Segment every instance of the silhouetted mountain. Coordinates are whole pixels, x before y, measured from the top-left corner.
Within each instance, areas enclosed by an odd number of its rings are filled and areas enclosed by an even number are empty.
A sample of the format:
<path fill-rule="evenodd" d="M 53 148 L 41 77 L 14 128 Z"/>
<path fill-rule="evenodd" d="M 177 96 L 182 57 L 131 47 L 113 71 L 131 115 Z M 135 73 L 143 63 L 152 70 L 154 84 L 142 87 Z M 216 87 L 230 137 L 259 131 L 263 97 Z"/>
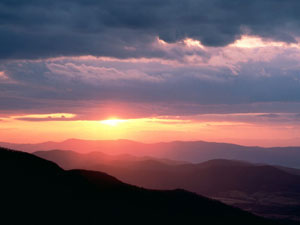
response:
<path fill-rule="evenodd" d="M 80 170 L 65 171 L 51 162 L 26 153 L 8 150 L 0 148 L 1 190 L 1 203 L 3 207 L 1 213 L 1 224 L 108 224 L 212 224 L 261 225 L 274 224 L 274 222 L 258 217 L 244 211 L 223 204 L 217 201 L 208 199 L 183 190 L 163 191 L 148 190 L 125 184 L 110 176 L 103 173 Z"/>
<path fill-rule="evenodd" d="M 278 169 L 288 172 L 288 173 L 300 176 L 300 169 L 292 168 L 281 166 L 276 166 Z"/>
<path fill-rule="evenodd" d="M 109 156 L 105 154 L 97 152 L 86 154 L 82 154 L 75 152 L 54 150 L 56 151 L 42 151 L 33 153 L 43 158 L 54 161 L 64 168 L 71 169 L 77 168 L 104 171 L 127 183 L 154 189 L 172 189 L 179 188 L 194 192 L 203 195 L 220 199 L 225 202 L 262 215 L 295 218 L 300 212 L 300 176 L 286 172 L 287 168 L 282 169 L 272 166 L 256 164 L 246 162 L 218 159 L 220 160 L 212 160 L 199 164 L 183 163 L 185 164 L 173 163 L 165 164 L 161 160 L 140 158 L 136 157 Z"/>
<path fill-rule="evenodd" d="M 188 142 L 181 142 L 179 141 L 166 143 L 146 144 L 126 140 L 106 141 L 98 140 L 92 141 L 75 139 L 71 139 L 61 142 L 48 142 L 37 144 L 20 144 L 0 143 L 0 146 L 16 149 L 29 152 L 58 149 L 65 150 L 72 150 L 84 153 L 94 151 L 98 151 L 109 154 L 129 154 L 135 156 L 148 156 L 160 158 L 164 158 L 181 161 L 187 161 L 195 163 L 198 163 L 214 159 L 224 159 L 248 161 L 255 163 L 259 163 L 279 165 L 289 167 L 300 168 L 300 147 L 277 147 L 271 148 L 251 147 L 222 143 L 216 143 L 200 141 Z"/>

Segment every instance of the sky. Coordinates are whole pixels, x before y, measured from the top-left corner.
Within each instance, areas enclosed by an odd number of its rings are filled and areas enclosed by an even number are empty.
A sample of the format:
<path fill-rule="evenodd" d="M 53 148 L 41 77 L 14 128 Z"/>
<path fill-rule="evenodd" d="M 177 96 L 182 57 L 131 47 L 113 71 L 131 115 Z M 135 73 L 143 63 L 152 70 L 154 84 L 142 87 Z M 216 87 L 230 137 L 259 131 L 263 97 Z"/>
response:
<path fill-rule="evenodd" d="M 296 0 L 114 0 L 107 1 L 87 0 L 0 0 L 0 142 L 33 143 L 48 141 L 60 141 L 70 138 L 93 139 L 129 139 L 144 142 L 160 142 L 178 140 L 200 140 L 237 143 L 247 145 L 276 146 L 300 145 L 300 1 Z"/>

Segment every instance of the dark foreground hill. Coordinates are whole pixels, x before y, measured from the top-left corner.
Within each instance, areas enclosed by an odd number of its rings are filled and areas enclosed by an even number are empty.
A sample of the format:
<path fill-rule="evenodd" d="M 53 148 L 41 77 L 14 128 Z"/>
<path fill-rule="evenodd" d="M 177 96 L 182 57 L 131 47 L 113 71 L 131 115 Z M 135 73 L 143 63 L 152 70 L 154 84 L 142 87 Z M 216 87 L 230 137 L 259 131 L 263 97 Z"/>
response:
<path fill-rule="evenodd" d="M 87 154 L 82 154 L 71 151 L 66 151 L 54 150 L 52 151 L 42 151 L 33 153 L 41 157 L 52 161 L 66 169 L 84 169 L 102 171 L 110 174 L 127 183 L 153 189 L 173 189 L 180 188 L 213 198 L 219 199 L 224 202 L 261 215 L 274 218 L 286 218 L 295 220 L 299 220 L 300 210 L 300 176 L 294 174 L 297 170 L 266 165 L 254 164 L 240 161 L 224 160 L 212 160 L 199 164 L 195 164 L 162 160 L 151 158 L 140 158 L 127 155 L 112 156 L 98 152 L 94 152 Z"/>
<path fill-rule="evenodd" d="M 217 201 L 211 200 L 183 190 L 163 191 L 148 190 L 125 184 L 110 176 L 103 173 L 80 170 L 65 171 L 52 162 L 37 157 L 26 153 L 0 149 L 1 193 L 1 224 L 73 224 L 191 224 L 262 225 L 272 225 L 274 222 L 258 217 L 244 211 L 223 204 Z"/>

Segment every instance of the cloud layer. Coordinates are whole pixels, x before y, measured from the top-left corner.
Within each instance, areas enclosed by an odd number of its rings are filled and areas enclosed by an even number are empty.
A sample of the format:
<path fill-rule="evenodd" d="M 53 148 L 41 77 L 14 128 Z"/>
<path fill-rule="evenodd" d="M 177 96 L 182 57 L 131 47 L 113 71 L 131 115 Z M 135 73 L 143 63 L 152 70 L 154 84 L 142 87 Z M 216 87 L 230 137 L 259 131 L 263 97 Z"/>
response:
<path fill-rule="evenodd" d="M 136 118 L 156 116 L 185 116 L 205 114 L 259 113 L 263 113 L 261 119 L 268 118 L 274 121 L 280 119 L 276 113 L 297 113 L 300 109 L 300 53 L 298 45 L 290 45 L 278 46 L 279 43 L 267 42 L 262 44 L 258 41 L 259 47 L 237 47 L 242 42 L 226 47 L 212 47 L 192 46 L 182 43 L 176 43 L 172 44 L 162 43 L 162 49 L 179 49 L 184 52 L 201 49 L 202 55 L 189 55 L 185 54 L 169 59 L 121 59 L 85 56 L 87 57 L 66 57 L 38 60 L 11 60 L 0 65 L 0 82 L 1 94 L 0 101 L 2 114 L 39 113 L 72 113 L 77 115 L 74 119 L 95 120 L 110 117 L 112 113 L 116 116 L 127 118 Z M 243 43 L 247 43 L 253 39 L 246 38 Z M 296 121 L 297 117 L 291 117 Z"/>
<path fill-rule="evenodd" d="M 0 0 L 0 40 L 1 46 L 0 59 L 28 59 L 45 58 L 61 56 L 77 56 L 84 55 L 105 56 L 121 58 L 137 58 L 141 57 L 154 58 L 167 58 L 171 56 L 163 49 L 153 47 L 157 38 L 169 43 L 175 43 L 190 38 L 201 41 L 204 46 L 225 46 L 240 38 L 244 34 L 260 36 L 267 39 L 289 43 L 296 43 L 300 29 L 300 15 L 298 11 L 300 4 L 299 0 L 287 0 L 283 1 L 275 0 L 233 0 L 229 1 L 217 0 L 114 0 L 107 1 L 89 0 L 20 0 L 16 1 L 8 0 Z M 190 52 L 187 54 L 203 54 L 199 52 Z"/>

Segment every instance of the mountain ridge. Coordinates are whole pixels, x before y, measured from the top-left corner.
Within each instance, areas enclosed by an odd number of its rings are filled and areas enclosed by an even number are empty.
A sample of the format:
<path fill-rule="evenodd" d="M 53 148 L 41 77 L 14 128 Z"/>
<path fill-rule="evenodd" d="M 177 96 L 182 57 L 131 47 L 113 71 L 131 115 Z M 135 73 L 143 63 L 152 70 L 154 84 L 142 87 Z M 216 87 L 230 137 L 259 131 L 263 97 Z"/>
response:
<path fill-rule="evenodd" d="M 0 163 L 2 184 L 0 189 L 5 193 L 2 203 L 6 206 L 3 212 L 2 222 L 7 220 L 9 224 L 86 224 L 97 224 L 101 223 L 108 224 L 125 223 L 136 224 L 145 223 L 143 224 L 164 223 L 183 224 L 207 223 L 219 225 L 231 224 L 236 225 L 244 224 L 249 225 L 257 224 L 266 225 L 276 225 L 276 222 L 262 218 L 236 208 L 225 205 L 218 201 L 212 200 L 183 190 L 165 191 L 157 191 L 144 189 L 123 183 L 103 173 L 83 170 L 73 170 L 67 171 L 48 161 L 24 152 L 9 151 L 0 147 Z M 41 167 L 47 169 L 48 173 L 44 173 Z"/>
<path fill-rule="evenodd" d="M 286 168 L 262 164 L 255 164 L 243 161 L 235 161 L 224 159 L 216 159 L 197 164 L 193 163 L 175 163 L 167 164 L 155 159 L 148 160 L 143 158 L 121 158 L 114 156 L 102 157 L 106 154 L 96 152 L 88 154 L 77 153 L 57 150 L 55 151 L 42 151 L 33 153 L 39 156 L 56 162 L 60 165 L 67 169 L 79 168 L 106 172 L 125 182 L 147 188 L 156 189 L 172 189 L 179 188 L 194 192 L 203 195 L 222 200 L 222 201 L 241 208 L 246 209 L 258 214 L 267 215 L 274 211 L 281 216 L 298 219 L 296 217 L 300 211 L 295 210 L 300 204 L 300 176 L 293 173 L 295 169 L 291 172 Z M 97 158 L 98 153 L 101 157 Z M 69 158 L 68 159 L 68 155 L 73 155 Z"/>

